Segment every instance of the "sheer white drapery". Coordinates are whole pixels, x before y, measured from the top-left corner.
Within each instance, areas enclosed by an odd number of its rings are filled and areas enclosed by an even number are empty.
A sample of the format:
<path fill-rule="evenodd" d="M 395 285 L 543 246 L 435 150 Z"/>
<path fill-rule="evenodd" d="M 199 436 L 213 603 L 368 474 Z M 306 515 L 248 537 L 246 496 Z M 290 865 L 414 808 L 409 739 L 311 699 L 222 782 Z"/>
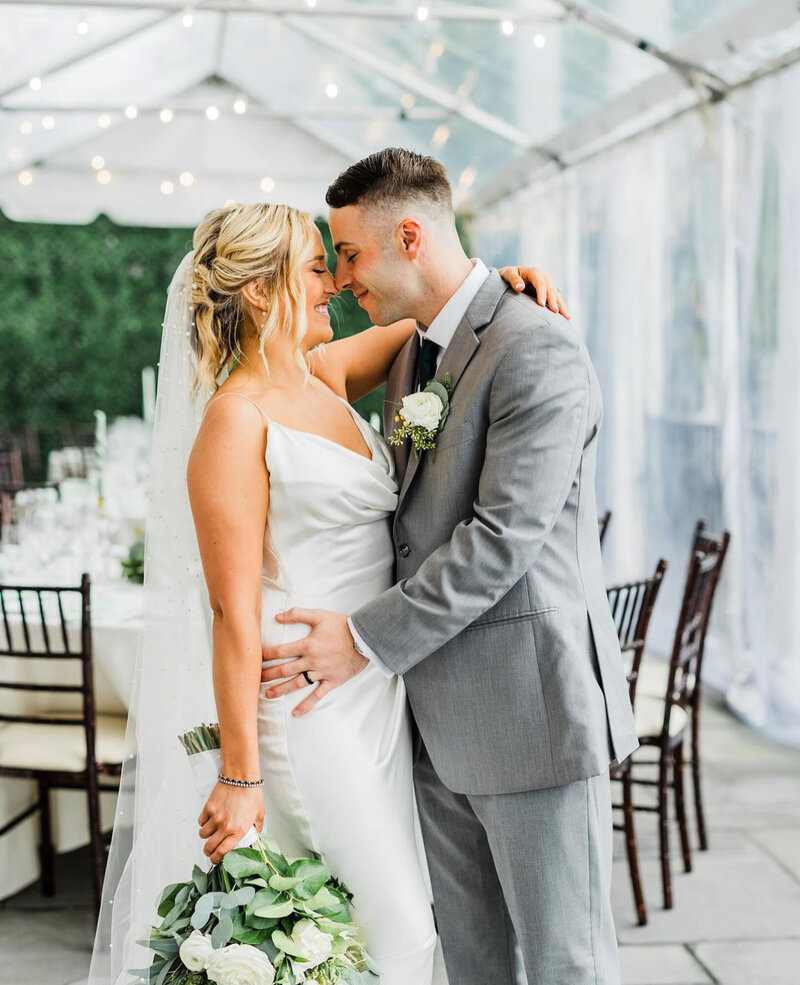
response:
<path fill-rule="evenodd" d="M 606 409 L 598 484 L 599 502 L 615 510 L 606 548 L 608 580 L 643 574 L 663 555 L 671 562 L 651 631 L 651 648 L 668 653 L 680 599 L 694 522 L 704 516 L 713 531 L 731 530 L 732 541 L 707 644 L 706 679 L 725 690 L 729 705 L 752 725 L 784 741 L 800 744 L 800 350 L 797 321 L 800 314 L 800 121 L 800 68 L 797 64 L 736 93 L 703 113 L 691 113 L 576 166 L 544 184 L 526 189 L 475 219 L 476 250 L 493 263 L 528 257 L 554 273 L 586 338 L 602 382 Z"/>

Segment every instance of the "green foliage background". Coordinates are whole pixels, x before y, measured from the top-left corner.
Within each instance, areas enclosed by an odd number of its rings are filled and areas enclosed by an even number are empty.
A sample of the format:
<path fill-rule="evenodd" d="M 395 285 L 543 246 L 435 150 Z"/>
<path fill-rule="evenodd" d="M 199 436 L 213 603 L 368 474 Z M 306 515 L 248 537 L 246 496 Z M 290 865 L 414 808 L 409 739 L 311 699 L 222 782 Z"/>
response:
<path fill-rule="evenodd" d="M 141 368 L 157 364 L 166 291 L 174 270 L 191 243 L 191 230 L 121 227 L 102 216 L 87 226 L 16 223 L 0 214 L 0 267 L 3 287 L 0 326 L 0 430 L 18 431 L 30 424 L 38 430 L 44 462 L 49 449 L 61 445 L 60 425 L 92 424 L 94 409 L 103 409 L 111 419 L 119 415 L 141 414 Z M 349 292 L 336 300 L 333 321 L 336 337 L 353 334 L 368 326 L 369 320 Z M 365 416 L 382 408 L 382 388 L 357 404 Z M 326 222 L 318 220 L 330 253 L 331 243 Z"/>

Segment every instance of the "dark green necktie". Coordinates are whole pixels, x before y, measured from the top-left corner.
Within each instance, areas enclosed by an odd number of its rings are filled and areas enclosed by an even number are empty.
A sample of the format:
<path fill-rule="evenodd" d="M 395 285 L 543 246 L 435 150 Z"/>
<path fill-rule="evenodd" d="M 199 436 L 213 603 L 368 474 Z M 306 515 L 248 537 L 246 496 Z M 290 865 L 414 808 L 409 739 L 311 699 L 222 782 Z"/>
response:
<path fill-rule="evenodd" d="M 418 373 L 419 384 L 420 390 L 423 390 L 434 376 L 436 371 L 437 356 L 441 348 L 437 343 L 423 338 L 421 345 Z"/>

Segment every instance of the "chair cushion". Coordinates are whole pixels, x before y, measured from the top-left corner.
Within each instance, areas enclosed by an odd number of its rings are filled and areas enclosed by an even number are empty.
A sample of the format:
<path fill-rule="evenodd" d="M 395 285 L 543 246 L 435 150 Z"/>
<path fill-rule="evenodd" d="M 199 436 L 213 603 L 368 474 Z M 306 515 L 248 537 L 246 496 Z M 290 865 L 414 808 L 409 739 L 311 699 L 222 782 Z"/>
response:
<path fill-rule="evenodd" d="M 662 729 L 665 703 L 663 699 L 637 694 L 635 704 L 635 719 L 637 734 L 640 738 L 647 737 L 651 738 L 660 736 Z M 673 706 L 670 717 L 670 736 L 675 737 L 684 731 L 688 723 L 688 717 L 685 710 L 677 706 Z"/>
<path fill-rule="evenodd" d="M 639 694 L 663 700 L 667 688 L 669 673 L 669 664 L 662 661 L 650 660 L 647 664 L 643 661 L 639 680 L 637 684 L 637 699 Z M 689 694 L 693 693 L 696 681 L 694 673 L 690 673 L 687 682 L 687 690 Z"/>
<path fill-rule="evenodd" d="M 40 724 L 36 723 L 8 723 L 0 727 L 0 766 L 13 768 L 75 772 L 80 772 L 86 769 L 85 733 L 82 726 Z M 101 715 L 96 716 L 95 751 L 97 762 L 105 764 L 121 764 L 126 756 L 125 738 L 126 726 L 126 717 L 121 715 Z"/>

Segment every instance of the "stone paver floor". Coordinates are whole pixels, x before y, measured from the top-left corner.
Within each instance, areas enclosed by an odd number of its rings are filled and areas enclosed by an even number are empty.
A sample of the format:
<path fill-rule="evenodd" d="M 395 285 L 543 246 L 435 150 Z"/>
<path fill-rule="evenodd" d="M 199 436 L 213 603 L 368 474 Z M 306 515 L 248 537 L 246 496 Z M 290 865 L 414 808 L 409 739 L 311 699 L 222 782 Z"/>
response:
<path fill-rule="evenodd" d="M 638 814 L 637 828 L 650 919 L 646 928 L 636 925 L 621 835 L 617 835 L 613 897 L 625 985 L 800 985 L 800 751 L 784 748 L 759 737 L 729 714 L 713 696 L 706 701 L 704 728 L 705 786 L 710 832 L 710 851 L 694 853 L 694 872 L 686 874 L 673 854 L 675 908 L 665 912 L 660 905 L 660 881 L 655 815 Z M 58 857 L 57 896 L 45 900 L 35 885 L 0 903 L 0 985 L 83 985 L 88 969 L 93 930 L 89 883 L 89 858 L 86 848 Z"/>

